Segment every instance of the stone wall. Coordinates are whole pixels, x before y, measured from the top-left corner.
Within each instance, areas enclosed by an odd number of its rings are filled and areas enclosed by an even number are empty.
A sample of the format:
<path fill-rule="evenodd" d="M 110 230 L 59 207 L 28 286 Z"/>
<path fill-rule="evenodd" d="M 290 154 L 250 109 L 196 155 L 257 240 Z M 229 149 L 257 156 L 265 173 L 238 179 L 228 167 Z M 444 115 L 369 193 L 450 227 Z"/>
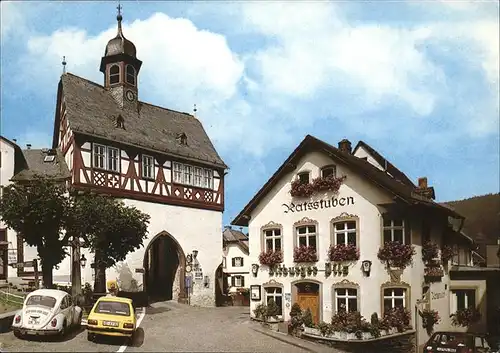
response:
<path fill-rule="evenodd" d="M 303 334 L 302 338 L 315 342 L 328 345 L 328 346 L 348 352 L 353 353 L 380 353 L 384 352 L 397 353 L 416 353 L 415 344 L 415 331 L 409 331 L 404 333 L 383 337 L 376 339 L 361 341 L 345 341 L 333 340 L 329 338 L 320 338 L 316 336 Z"/>

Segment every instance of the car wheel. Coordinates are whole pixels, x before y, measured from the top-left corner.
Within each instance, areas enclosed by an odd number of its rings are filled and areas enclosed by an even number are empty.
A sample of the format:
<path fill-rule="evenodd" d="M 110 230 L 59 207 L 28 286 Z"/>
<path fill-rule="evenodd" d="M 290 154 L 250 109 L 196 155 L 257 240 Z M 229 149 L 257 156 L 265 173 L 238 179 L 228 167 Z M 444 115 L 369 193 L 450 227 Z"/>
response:
<path fill-rule="evenodd" d="M 60 334 L 61 337 L 64 337 L 66 335 L 67 331 L 67 325 L 66 318 L 63 322 L 63 324 Z"/>
<path fill-rule="evenodd" d="M 95 339 L 95 335 L 91 333 L 87 333 L 87 340 L 93 342 Z"/>
<path fill-rule="evenodd" d="M 14 330 L 14 332 L 13 332 L 15 337 L 21 339 L 25 338 L 24 337 L 22 333 L 18 330 Z"/>

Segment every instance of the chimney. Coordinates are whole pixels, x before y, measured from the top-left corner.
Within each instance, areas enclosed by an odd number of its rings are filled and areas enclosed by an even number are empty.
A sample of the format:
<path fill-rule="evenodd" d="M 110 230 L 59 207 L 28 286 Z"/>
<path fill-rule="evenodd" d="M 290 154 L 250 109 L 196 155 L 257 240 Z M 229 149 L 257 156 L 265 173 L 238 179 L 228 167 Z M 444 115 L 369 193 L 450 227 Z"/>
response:
<path fill-rule="evenodd" d="M 29 144 L 26 144 L 27 149 L 31 149 L 31 146 L 33 145 Z"/>
<path fill-rule="evenodd" d="M 351 142 L 347 139 L 342 139 L 338 144 L 338 149 L 342 152 L 344 152 L 350 154 L 352 153 L 352 149 Z"/>
<path fill-rule="evenodd" d="M 418 194 L 429 199 L 435 199 L 435 194 L 434 189 L 433 187 L 429 187 L 428 184 L 427 177 L 421 177 L 419 178 L 418 179 L 418 186 L 415 191 Z"/>

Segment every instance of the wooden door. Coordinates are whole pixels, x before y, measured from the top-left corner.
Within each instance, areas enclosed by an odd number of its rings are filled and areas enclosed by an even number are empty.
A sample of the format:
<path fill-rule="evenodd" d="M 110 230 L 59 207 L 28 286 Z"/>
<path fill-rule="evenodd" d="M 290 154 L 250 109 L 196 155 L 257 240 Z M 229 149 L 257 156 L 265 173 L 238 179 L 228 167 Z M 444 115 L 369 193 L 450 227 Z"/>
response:
<path fill-rule="evenodd" d="M 308 308 L 309 308 L 312 314 L 312 318 L 314 323 L 317 324 L 319 323 L 319 293 L 299 293 L 297 297 L 297 302 L 300 306 L 300 308 L 304 311 Z"/>
<path fill-rule="evenodd" d="M 1 228 L 0 233 L 0 280 L 6 280 L 7 278 L 8 264 L 8 245 L 2 243 L 7 241 L 6 236 L 6 230 Z"/>

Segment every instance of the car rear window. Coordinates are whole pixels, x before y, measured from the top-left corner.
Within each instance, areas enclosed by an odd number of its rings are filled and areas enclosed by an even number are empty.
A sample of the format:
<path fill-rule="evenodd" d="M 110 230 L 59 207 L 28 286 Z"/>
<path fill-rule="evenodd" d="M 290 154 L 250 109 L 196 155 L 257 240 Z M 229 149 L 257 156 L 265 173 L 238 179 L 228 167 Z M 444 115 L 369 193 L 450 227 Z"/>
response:
<path fill-rule="evenodd" d="M 444 347 L 456 347 L 459 345 L 470 347 L 472 347 L 472 336 L 465 333 L 439 333 L 434 336 L 433 342 L 439 346 Z"/>
<path fill-rule="evenodd" d="M 99 302 L 95 311 L 97 313 L 128 316 L 130 315 L 130 307 L 128 303 L 109 301 L 102 301 L 100 302 Z"/>
<path fill-rule="evenodd" d="M 49 308 L 53 308 L 54 307 L 56 303 L 56 299 L 55 298 L 50 296 L 37 295 L 33 295 L 27 298 L 26 306 L 44 306 Z"/>

